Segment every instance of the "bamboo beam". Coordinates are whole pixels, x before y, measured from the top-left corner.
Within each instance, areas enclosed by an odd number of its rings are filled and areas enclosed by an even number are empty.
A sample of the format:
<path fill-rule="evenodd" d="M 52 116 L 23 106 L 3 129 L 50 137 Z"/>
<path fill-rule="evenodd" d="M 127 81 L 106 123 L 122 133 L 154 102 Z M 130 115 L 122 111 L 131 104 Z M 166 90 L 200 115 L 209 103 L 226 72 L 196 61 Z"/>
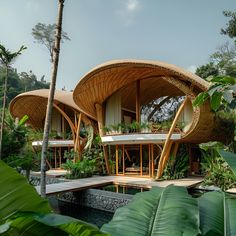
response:
<path fill-rule="evenodd" d="M 137 80 L 136 83 L 136 122 L 140 123 L 140 80 Z"/>
<path fill-rule="evenodd" d="M 78 156 L 76 155 L 74 158 L 74 162 L 78 161 L 77 160 L 77 156 L 79 161 L 81 158 L 81 153 L 80 138 L 80 129 L 82 116 L 82 112 L 81 114 L 80 112 L 77 125 L 76 136 L 76 138 L 74 146 L 74 151 L 77 153 L 78 151 Z"/>
<path fill-rule="evenodd" d="M 67 121 L 71 129 L 72 134 L 73 138 L 74 143 L 75 141 L 75 134 L 76 130 L 74 125 L 73 123 L 67 114 L 58 106 L 54 103 L 53 106 L 56 110 L 58 110 Z"/>
<path fill-rule="evenodd" d="M 128 149 L 125 149 L 125 153 L 129 161 L 131 162 L 131 159 L 129 154 L 127 150 Z"/>
<path fill-rule="evenodd" d="M 172 123 L 171 127 L 169 131 L 165 142 L 164 145 L 161 156 L 159 161 L 157 177 L 155 178 L 158 179 L 162 176 L 164 168 L 164 163 L 166 163 L 169 157 L 169 156 L 166 155 L 170 145 L 171 145 L 171 136 L 174 130 L 179 117 L 188 99 L 186 95 L 185 99 L 178 110 L 174 119 Z"/>

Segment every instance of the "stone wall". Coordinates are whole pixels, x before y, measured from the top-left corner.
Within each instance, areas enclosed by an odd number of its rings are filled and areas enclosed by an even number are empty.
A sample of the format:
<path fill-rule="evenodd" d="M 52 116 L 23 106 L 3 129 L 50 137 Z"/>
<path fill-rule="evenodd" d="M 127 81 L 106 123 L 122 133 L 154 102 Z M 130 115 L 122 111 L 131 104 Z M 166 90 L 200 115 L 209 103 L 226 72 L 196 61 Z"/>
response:
<path fill-rule="evenodd" d="M 117 208 L 127 205 L 133 199 L 133 195 L 125 194 L 118 193 L 101 190 L 93 189 L 89 189 L 87 190 L 73 193 L 71 192 L 64 193 L 59 195 L 58 198 L 59 201 L 64 201 L 72 203 L 97 209 L 110 212 L 115 212 Z"/>

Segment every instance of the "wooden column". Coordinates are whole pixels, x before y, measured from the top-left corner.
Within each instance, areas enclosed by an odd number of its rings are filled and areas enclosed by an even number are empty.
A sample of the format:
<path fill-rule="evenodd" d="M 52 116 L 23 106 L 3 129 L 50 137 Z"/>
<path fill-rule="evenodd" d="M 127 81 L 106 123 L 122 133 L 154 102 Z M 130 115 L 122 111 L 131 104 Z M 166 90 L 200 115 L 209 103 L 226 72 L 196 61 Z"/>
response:
<path fill-rule="evenodd" d="M 143 173 L 143 167 L 142 169 L 143 165 L 142 166 L 143 162 L 142 164 L 143 159 L 142 157 L 143 157 L 142 153 L 143 155 L 142 150 L 142 144 L 140 144 L 140 174 L 142 177 Z"/>
<path fill-rule="evenodd" d="M 150 178 L 151 176 L 151 144 L 148 144 L 148 150 L 149 164 L 149 174 L 148 172 Z"/>
<path fill-rule="evenodd" d="M 151 144 L 151 177 L 154 177 L 154 146 L 155 145 Z"/>
<path fill-rule="evenodd" d="M 116 175 L 118 175 L 119 174 L 118 167 L 119 158 L 118 153 L 118 145 L 116 145 Z"/>
<path fill-rule="evenodd" d="M 99 131 L 99 135 L 102 137 L 104 135 L 103 126 L 103 108 L 101 104 L 96 103 L 95 106 L 97 115 L 98 127 Z M 106 166 L 106 170 L 109 175 L 110 173 L 109 161 L 108 159 L 107 148 L 104 147 L 103 149 L 104 151 L 104 157 Z"/>
<path fill-rule="evenodd" d="M 122 145 L 122 155 L 123 169 L 123 176 L 125 173 L 125 152 L 124 145 Z"/>
<path fill-rule="evenodd" d="M 139 124 L 140 122 L 140 80 L 137 80 L 136 83 L 136 120 Z"/>
<path fill-rule="evenodd" d="M 74 151 L 77 152 L 78 152 L 78 160 L 82 159 L 81 158 L 81 153 L 80 138 L 80 130 L 81 122 L 82 114 L 80 113 L 79 115 L 77 127 L 76 134 L 76 138 L 74 147 Z M 77 160 L 77 156 L 75 156 L 74 159 L 75 163 Z"/>
<path fill-rule="evenodd" d="M 166 155 L 168 150 L 170 150 L 170 147 L 172 143 L 171 138 L 172 134 L 174 130 L 179 117 L 188 99 L 186 95 L 186 97 L 185 99 L 178 110 L 174 119 L 172 123 L 171 127 L 169 131 L 165 142 L 164 145 L 159 162 L 158 169 L 158 171 L 156 179 L 158 179 L 162 176 L 164 169 L 165 165 L 164 165 L 167 161 L 169 157 L 169 155 Z"/>
<path fill-rule="evenodd" d="M 98 127 L 99 131 L 99 135 L 102 136 L 104 135 L 103 126 L 103 109 L 101 104 L 96 103 L 95 106 L 97 115 Z"/>

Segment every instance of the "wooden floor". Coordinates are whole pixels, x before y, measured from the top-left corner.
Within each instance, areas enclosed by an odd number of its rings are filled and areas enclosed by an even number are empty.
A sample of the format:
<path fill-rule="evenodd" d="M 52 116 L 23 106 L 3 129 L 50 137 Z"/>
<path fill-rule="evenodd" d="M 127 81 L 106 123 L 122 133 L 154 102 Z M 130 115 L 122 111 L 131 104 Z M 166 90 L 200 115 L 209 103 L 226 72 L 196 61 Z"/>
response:
<path fill-rule="evenodd" d="M 199 177 L 191 177 L 183 179 L 176 180 L 156 181 L 152 179 L 143 178 L 137 177 L 115 176 L 97 176 L 95 177 L 87 178 L 67 181 L 62 183 L 52 184 L 46 186 L 46 195 L 50 195 L 71 191 L 78 191 L 94 187 L 97 187 L 109 184 L 114 184 L 112 183 L 118 184 L 118 183 L 122 184 L 143 186 L 147 187 L 151 187 L 150 188 L 154 186 L 165 187 L 171 184 L 173 184 L 179 186 L 191 187 L 196 185 L 201 182 L 202 182 L 203 178 Z M 39 194 L 40 192 L 40 187 L 38 186 L 37 185 L 36 189 Z"/>

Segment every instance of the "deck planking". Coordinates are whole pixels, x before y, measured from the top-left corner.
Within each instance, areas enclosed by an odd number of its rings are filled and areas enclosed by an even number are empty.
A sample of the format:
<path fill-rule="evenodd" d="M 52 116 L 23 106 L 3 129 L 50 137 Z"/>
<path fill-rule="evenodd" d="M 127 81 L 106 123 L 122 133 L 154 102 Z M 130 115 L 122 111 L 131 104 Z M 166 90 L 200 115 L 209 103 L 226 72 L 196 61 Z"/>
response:
<path fill-rule="evenodd" d="M 122 184 L 139 186 L 144 187 L 148 187 L 150 188 L 156 186 L 161 187 L 165 187 L 171 184 L 178 186 L 183 186 L 189 188 L 194 186 L 202 182 L 203 178 L 201 177 L 191 177 L 182 179 L 174 180 L 156 181 L 152 179 L 143 178 L 139 177 L 117 176 L 98 176 L 94 177 L 86 178 L 81 179 L 71 180 L 65 182 L 53 184 L 46 185 L 46 195 L 53 195 L 65 192 L 78 191 L 84 190 L 85 189 L 97 187 L 102 186 L 109 184 Z M 35 187 L 38 193 L 40 193 L 40 186 Z"/>

